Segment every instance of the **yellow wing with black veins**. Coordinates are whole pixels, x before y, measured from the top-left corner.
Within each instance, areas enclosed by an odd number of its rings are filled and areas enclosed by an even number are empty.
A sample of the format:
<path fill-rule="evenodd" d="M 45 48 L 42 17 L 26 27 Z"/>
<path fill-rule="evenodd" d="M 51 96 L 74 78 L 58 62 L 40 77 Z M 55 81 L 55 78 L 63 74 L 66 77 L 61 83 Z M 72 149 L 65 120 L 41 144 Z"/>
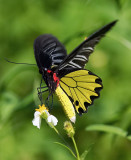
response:
<path fill-rule="evenodd" d="M 99 97 L 99 93 L 102 88 L 102 81 L 98 76 L 87 70 L 79 70 L 72 72 L 66 75 L 60 79 L 60 86 L 67 95 L 72 103 L 77 113 L 81 115 L 83 113 L 87 112 L 87 107 L 93 103 L 94 99 Z"/>

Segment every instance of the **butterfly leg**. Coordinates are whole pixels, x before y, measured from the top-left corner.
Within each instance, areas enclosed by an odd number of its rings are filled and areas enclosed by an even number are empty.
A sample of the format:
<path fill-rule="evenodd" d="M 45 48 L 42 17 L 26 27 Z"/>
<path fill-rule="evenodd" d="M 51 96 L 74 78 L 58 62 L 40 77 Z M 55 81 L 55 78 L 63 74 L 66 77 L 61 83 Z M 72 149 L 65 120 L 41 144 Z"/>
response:
<path fill-rule="evenodd" d="M 53 107 L 53 93 L 51 92 L 48 96 L 46 100 L 47 105 L 49 102 L 50 96 L 51 98 L 51 110 Z"/>
<path fill-rule="evenodd" d="M 43 100 L 42 95 L 43 93 L 48 91 L 48 89 L 45 90 L 40 92 L 38 92 L 38 96 L 41 102 L 41 106 L 43 104 Z"/>
<path fill-rule="evenodd" d="M 42 80 L 41 78 L 40 87 L 37 88 L 38 93 L 41 92 L 41 89 L 46 88 L 47 88 L 47 86 L 43 86 L 42 88 Z M 39 90 L 40 90 L 40 91 L 39 92 Z"/>
<path fill-rule="evenodd" d="M 49 108 L 49 101 L 51 95 L 52 98 L 51 107 L 52 109 L 53 103 L 53 94 L 50 90 L 49 93 L 49 94 L 45 101 L 46 104 Z"/>
<path fill-rule="evenodd" d="M 52 110 L 53 106 L 53 94 L 51 94 L 52 99 L 51 108 Z"/>
<path fill-rule="evenodd" d="M 47 98 L 46 97 L 45 103 L 47 106 L 48 108 L 49 106 L 49 102 L 50 92 Z"/>
<path fill-rule="evenodd" d="M 47 88 L 49 87 L 46 86 L 42 87 L 38 87 L 37 90 L 38 93 L 42 92 L 41 89 Z"/>
<path fill-rule="evenodd" d="M 38 96 L 41 102 L 41 106 L 43 103 L 41 90 L 42 80 L 41 78 L 40 87 L 40 93 L 37 87 L 38 95 Z"/>
<path fill-rule="evenodd" d="M 40 87 L 37 88 L 38 94 L 38 96 L 41 102 L 41 106 L 43 104 L 42 93 L 46 92 L 47 90 L 48 92 L 48 89 L 43 91 L 40 89 L 47 88 L 47 86 L 42 87 L 42 80 L 41 78 Z"/>

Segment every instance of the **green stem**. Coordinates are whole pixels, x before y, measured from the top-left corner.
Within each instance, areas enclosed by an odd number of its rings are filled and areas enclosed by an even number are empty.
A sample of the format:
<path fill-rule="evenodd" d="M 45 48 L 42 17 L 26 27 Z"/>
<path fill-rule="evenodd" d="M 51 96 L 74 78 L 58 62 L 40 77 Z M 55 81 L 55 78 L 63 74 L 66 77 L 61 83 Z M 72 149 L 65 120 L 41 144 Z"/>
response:
<path fill-rule="evenodd" d="M 52 123 L 47 122 L 49 125 L 49 127 L 50 125 L 59 136 L 60 134 L 59 132 Z"/>
<path fill-rule="evenodd" d="M 63 138 L 60 134 L 58 130 L 57 130 L 55 126 L 54 127 L 52 123 L 48 123 L 54 130 L 62 139 L 63 140 L 65 141 Z M 61 145 L 68 149 L 75 158 L 76 158 L 75 154 L 73 152 L 70 148 L 67 148 L 69 147 L 62 144 L 60 144 L 62 143 L 54 142 Z M 78 160 L 79 160 L 79 159 L 78 158 Z"/>
<path fill-rule="evenodd" d="M 59 131 L 53 126 L 53 128 L 58 135 L 60 135 Z"/>
<path fill-rule="evenodd" d="M 80 158 L 78 150 L 74 137 L 71 137 L 76 151 L 77 159 L 78 160 L 80 160 Z"/>

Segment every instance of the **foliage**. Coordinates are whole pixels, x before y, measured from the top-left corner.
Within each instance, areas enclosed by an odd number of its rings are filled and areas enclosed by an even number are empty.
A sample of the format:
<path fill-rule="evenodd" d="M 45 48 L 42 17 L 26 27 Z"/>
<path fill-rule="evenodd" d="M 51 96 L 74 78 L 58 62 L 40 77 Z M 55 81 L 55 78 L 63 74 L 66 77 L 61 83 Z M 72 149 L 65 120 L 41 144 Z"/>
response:
<path fill-rule="evenodd" d="M 80 45 L 84 38 L 102 26 L 116 19 L 119 20 L 117 24 L 100 43 L 96 48 L 94 53 L 91 56 L 86 68 L 97 74 L 102 78 L 104 87 L 100 98 L 95 101 L 94 105 L 89 108 L 88 113 L 81 117 L 77 116 L 75 127 L 75 137 L 77 145 L 81 155 L 83 152 L 83 158 L 95 160 L 98 159 L 105 160 L 130 160 L 130 154 L 131 142 L 125 138 L 106 132 L 92 131 L 88 132 L 84 129 L 90 125 L 103 124 L 117 127 L 131 135 L 131 94 L 130 85 L 131 73 L 130 75 L 131 65 L 130 61 L 131 57 L 131 20 L 131 4 L 130 0 L 72 0 L 68 1 L 64 0 L 53 0 L 49 1 L 41 0 L 36 1 L 34 0 L 25 1 L 16 0 L 8 1 L 0 0 L 0 72 L 0 138 L 0 159 L 5 160 L 14 160 L 18 159 L 23 160 L 56 160 L 56 158 L 59 160 L 72 160 L 72 157 L 69 152 L 59 145 L 52 143 L 56 141 L 60 142 L 62 140 L 43 122 L 40 130 L 33 126 L 31 122 L 33 118 L 34 110 L 39 103 L 36 89 L 40 83 L 40 77 L 37 66 L 19 65 L 8 63 L 2 59 L 6 57 L 10 61 L 30 63 L 36 64 L 33 52 L 33 46 L 34 40 L 37 36 L 46 33 L 54 34 L 60 41 L 64 43 L 69 54 L 79 43 Z M 63 129 L 63 123 L 66 119 L 65 114 L 63 113 L 61 105 L 56 96 L 55 98 L 53 108 L 51 111 L 59 120 L 58 127 L 59 131 Z M 63 131 L 64 139 L 69 140 Z"/>

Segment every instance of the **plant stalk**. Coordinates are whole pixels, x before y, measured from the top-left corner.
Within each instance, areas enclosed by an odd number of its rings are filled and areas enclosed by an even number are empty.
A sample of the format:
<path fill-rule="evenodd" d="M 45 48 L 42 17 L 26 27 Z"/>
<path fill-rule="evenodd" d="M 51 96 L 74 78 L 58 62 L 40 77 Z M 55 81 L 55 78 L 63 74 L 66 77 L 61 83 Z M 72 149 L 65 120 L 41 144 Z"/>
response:
<path fill-rule="evenodd" d="M 72 140 L 74 145 L 77 157 L 77 160 L 80 160 L 80 158 L 78 150 L 74 137 L 71 137 Z"/>

